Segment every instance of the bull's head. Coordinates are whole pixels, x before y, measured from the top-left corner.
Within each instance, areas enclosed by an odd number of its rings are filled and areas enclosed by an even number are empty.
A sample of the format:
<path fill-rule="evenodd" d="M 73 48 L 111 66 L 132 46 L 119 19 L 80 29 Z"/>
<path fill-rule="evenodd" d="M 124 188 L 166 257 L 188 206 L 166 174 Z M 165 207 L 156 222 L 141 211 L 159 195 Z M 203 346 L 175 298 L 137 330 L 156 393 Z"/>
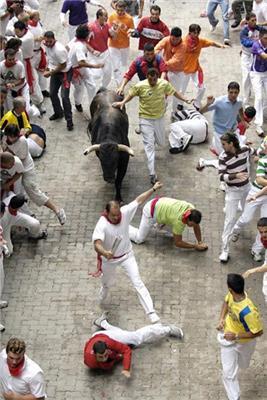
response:
<path fill-rule="evenodd" d="M 116 172 L 118 165 L 119 152 L 125 152 L 134 157 L 134 153 L 132 149 L 126 145 L 113 143 L 104 143 L 102 144 L 97 144 L 90 146 L 84 151 L 84 155 L 87 155 L 92 152 L 96 151 L 101 163 L 102 168 L 103 172 L 103 177 L 106 182 L 111 183 L 115 183 Z"/>

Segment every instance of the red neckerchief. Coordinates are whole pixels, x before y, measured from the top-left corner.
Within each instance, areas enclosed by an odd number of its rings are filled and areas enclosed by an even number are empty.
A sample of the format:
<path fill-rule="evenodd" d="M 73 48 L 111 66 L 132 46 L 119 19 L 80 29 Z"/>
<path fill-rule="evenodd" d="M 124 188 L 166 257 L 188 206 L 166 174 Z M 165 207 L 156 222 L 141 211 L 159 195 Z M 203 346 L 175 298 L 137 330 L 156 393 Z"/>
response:
<path fill-rule="evenodd" d="M 5 67 L 10 68 L 14 66 L 14 64 L 15 66 L 17 62 L 15 59 L 15 62 L 9 63 L 6 59 L 4 65 L 5 63 Z"/>
<path fill-rule="evenodd" d="M 182 222 L 183 224 L 187 224 L 187 220 L 188 218 L 191 214 L 191 210 L 187 210 L 183 215 L 182 218 Z"/>
<path fill-rule="evenodd" d="M 267 239 L 265 239 L 261 238 L 261 241 L 265 249 L 267 249 Z"/>
<path fill-rule="evenodd" d="M 31 20 L 31 18 L 28 22 L 28 26 L 29 25 L 33 27 L 36 27 L 37 26 L 39 21 Z"/>
<path fill-rule="evenodd" d="M 9 212 L 12 216 L 16 216 L 17 214 L 17 210 L 13 209 L 9 206 L 8 207 Z"/>
<path fill-rule="evenodd" d="M 12 367 L 12 365 L 10 365 L 10 363 L 8 359 L 7 358 L 7 363 L 9 370 L 10 374 L 15 377 L 19 376 L 20 375 L 21 375 L 23 367 L 24 367 L 25 357 L 23 357 L 23 358 L 20 362 L 16 367 Z"/>
<path fill-rule="evenodd" d="M 121 221 L 122 216 L 121 213 L 120 211 L 120 215 L 118 221 L 116 222 L 111 221 L 108 217 L 108 212 L 106 211 L 104 211 L 101 215 L 106 218 L 108 222 L 114 225 L 118 225 Z"/>
<path fill-rule="evenodd" d="M 187 48 L 189 51 L 190 52 L 196 51 L 195 50 L 199 42 L 199 38 L 197 37 L 193 37 L 189 34 L 186 38 Z"/>

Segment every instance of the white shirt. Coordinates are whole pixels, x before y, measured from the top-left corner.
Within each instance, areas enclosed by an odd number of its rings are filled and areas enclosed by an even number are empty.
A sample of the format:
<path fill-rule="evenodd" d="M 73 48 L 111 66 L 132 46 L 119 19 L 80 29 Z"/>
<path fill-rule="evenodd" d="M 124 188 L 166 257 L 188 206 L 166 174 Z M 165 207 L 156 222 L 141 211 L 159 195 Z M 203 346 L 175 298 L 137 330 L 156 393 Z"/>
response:
<path fill-rule="evenodd" d="M 253 5 L 253 9 L 252 11 L 256 14 L 257 20 L 258 23 L 262 23 L 266 21 L 267 21 L 267 4 L 265 0 L 264 0 L 260 3 L 256 3 L 254 0 Z"/>
<path fill-rule="evenodd" d="M 46 397 L 45 389 L 45 385 L 44 381 L 43 372 L 39 365 L 25 355 L 25 360 L 22 372 L 20 376 L 15 377 L 10 374 L 9 369 L 7 363 L 7 356 L 5 348 L 0 354 L 0 377 L 1 393 L 10 391 L 15 392 L 21 395 L 27 395 L 31 394 L 37 398 Z"/>
<path fill-rule="evenodd" d="M 12 152 L 15 155 L 21 160 L 24 168 L 24 172 L 28 172 L 34 168 L 34 163 L 32 158 L 30 154 L 27 140 L 24 136 L 20 136 L 18 140 L 13 144 L 11 145 L 7 144 L 6 140 L 6 136 L 4 136 L 2 140 L 4 144 L 8 146 L 8 147 Z"/>
<path fill-rule="evenodd" d="M 6 67 L 5 65 L 5 61 L 1 61 L 3 62 L 0 62 L 0 83 L 3 84 L 12 83 L 17 80 L 19 80 L 23 78 L 25 78 L 25 69 L 23 64 L 21 61 L 17 61 L 15 65 L 11 67 Z M 14 91 L 18 91 L 20 89 L 25 85 L 25 80 L 22 84 L 18 85 L 13 88 Z"/>
<path fill-rule="evenodd" d="M 135 200 L 127 205 L 126 205 L 121 208 L 121 214 L 122 216 L 120 224 L 112 224 L 103 216 L 101 216 L 97 223 L 93 233 L 92 240 L 94 242 L 97 240 L 101 240 L 103 243 L 103 247 L 108 251 L 112 251 L 113 246 L 116 239 L 121 240 L 119 244 L 114 253 L 114 256 L 117 257 L 124 255 L 132 250 L 132 245 L 129 236 L 129 225 L 135 214 L 138 207 L 138 202 Z M 109 260 L 110 262 L 119 260 L 114 260 Z"/>
<path fill-rule="evenodd" d="M 42 26 L 39 21 L 36 27 L 31 25 L 28 25 L 28 28 L 29 30 L 32 34 L 34 38 L 38 38 L 42 36 L 44 32 Z M 39 50 L 41 46 L 41 42 L 37 40 L 34 40 L 34 50 Z"/>
<path fill-rule="evenodd" d="M 14 156 L 15 160 L 14 164 L 11 168 L 7 169 L 4 169 L 2 166 L 0 171 L 1 175 L 1 183 L 4 183 L 9 180 L 17 173 L 19 174 L 24 172 L 24 168 L 22 163 L 20 159 L 16 156 Z"/>
<path fill-rule="evenodd" d="M 67 50 L 64 45 L 57 41 L 56 41 L 53 47 L 52 48 L 48 47 L 45 47 L 48 61 L 48 68 L 53 70 L 54 69 L 60 64 L 67 63 L 66 67 L 60 72 L 66 72 L 70 70 L 71 64 L 68 57 L 68 53 Z"/>
<path fill-rule="evenodd" d="M 68 44 L 69 50 L 70 48 L 69 55 L 69 59 L 72 67 L 77 67 L 79 62 L 84 60 L 85 62 L 87 58 L 87 54 L 88 50 L 85 43 L 80 41 L 77 41 L 76 38 L 73 38 Z"/>
<path fill-rule="evenodd" d="M 10 14 L 8 14 L 4 19 L 0 20 L 0 34 L 1 36 L 5 36 L 6 30 L 7 25 L 10 17 Z M 4 15 L 6 12 L 7 8 L 7 4 L 6 0 L 0 0 L 0 17 Z"/>

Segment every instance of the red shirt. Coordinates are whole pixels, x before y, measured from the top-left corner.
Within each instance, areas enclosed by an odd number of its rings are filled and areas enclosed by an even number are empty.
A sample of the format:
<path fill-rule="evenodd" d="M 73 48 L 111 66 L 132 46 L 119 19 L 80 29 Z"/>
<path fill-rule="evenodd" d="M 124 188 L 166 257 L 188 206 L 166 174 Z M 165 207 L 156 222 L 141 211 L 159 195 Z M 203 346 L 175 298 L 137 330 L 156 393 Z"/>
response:
<path fill-rule="evenodd" d="M 99 21 L 94 21 L 93 23 L 89 23 L 88 26 L 91 33 L 92 31 L 91 37 L 89 41 L 89 44 L 93 49 L 102 53 L 106 51 L 108 48 L 108 40 L 110 36 L 109 31 L 110 27 L 107 23 L 103 26 L 102 26 L 97 22 Z"/>
<path fill-rule="evenodd" d="M 156 55 L 153 61 L 149 63 L 144 58 L 144 56 L 137 57 L 131 64 L 128 71 L 126 72 L 124 76 L 127 80 L 131 80 L 133 76 L 137 73 L 140 80 L 142 80 L 146 79 L 147 72 L 149 68 L 156 68 L 159 72 L 161 76 L 162 72 L 166 72 L 167 68 L 164 61 L 162 57 L 158 55 Z"/>
<path fill-rule="evenodd" d="M 140 35 L 139 44 L 139 50 L 143 50 L 144 48 L 145 43 L 152 43 L 154 46 L 163 38 L 170 35 L 170 33 L 169 29 L 165 23 L 160 20 L 156 23 L 152 23 L 150 19 L 150 17 L 143 17 L 140 21 L 137 27 L 137 31 L 138 31 Z"/>
<path fill-rule="evenodd" d="M 95 369 L 99 369 L 108 370 L 112 368 L 116 362 L 122 360 L 124 370 L 130 370 L 131 362 L 131 355 L 132 351 L 129 346 L 114 340 L 113 340 L 103 333 L 99 333 L 88 340 L 85 346 L 84 351 L 84 363 L 90 368 Z M 107 361 L 103 362 L 98 362 L 94 353 L 93 349 L 93 345 L 98 341 L 102 341 L 106 343 L 109 351 L 109 357 Z"/>

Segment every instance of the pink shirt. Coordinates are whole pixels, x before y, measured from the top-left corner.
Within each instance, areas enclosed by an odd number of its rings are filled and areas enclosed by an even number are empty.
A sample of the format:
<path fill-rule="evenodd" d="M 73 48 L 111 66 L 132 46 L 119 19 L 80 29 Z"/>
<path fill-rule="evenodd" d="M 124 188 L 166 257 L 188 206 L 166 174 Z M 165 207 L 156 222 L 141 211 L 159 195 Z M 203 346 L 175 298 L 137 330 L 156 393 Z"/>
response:
<path fill-rule="evenodd" d="M 89 41 L 90 47 L 91 45 L 93 49 L 98 51 L 102 53 L 103 52 L 105 52 L 108 48 L 108 39 L 110 36 L 109 31 L 110 27 L 109 24 L 104 24 L 106 25 L 102 26 L 97 22 L 99 21 L 94 21 L 93 23 L 89 23 L 89 28 L 91 33 L 91 37 Z"/>

